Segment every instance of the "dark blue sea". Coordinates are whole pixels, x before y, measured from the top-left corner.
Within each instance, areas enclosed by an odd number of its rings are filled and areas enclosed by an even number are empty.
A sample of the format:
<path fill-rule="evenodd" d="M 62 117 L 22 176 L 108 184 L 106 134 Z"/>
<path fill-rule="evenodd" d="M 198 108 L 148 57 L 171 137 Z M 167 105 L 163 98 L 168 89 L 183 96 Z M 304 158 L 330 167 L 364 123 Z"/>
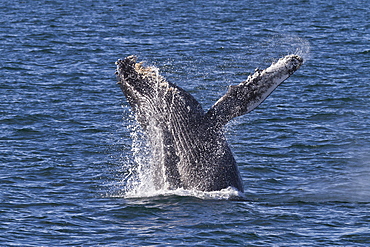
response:
<path fill-rule="evenodd" d="M 370 246 L 370 6 L 367 0 L 340 1 L 324 0 L 176 1 L 137 1 L 3 0 L 0 11 L 0 246 Z M 156 66 L 164 77 L 191 93 L 206 110 L 226 92 L 229 85 L 238 84 L 257 68 L 265 68 L 280 57 L 292 53 L 301 54 L 305 60 L 304 65 L 278 88 L 267 100 L 251 113 L 236 119 L 227 125 L 225 132 L 238 164 L 245 190 L 244 197 L 234 201 L 231 191 L 207 193 L 192 191 L 139 191 L 128 193 L 138 177 L 131 172 L 148 159 L 145 153 L 145 138 L 137 125 L 127 102 L 116 83 L 115 60 L 134 54 L 148 65 Z"/>

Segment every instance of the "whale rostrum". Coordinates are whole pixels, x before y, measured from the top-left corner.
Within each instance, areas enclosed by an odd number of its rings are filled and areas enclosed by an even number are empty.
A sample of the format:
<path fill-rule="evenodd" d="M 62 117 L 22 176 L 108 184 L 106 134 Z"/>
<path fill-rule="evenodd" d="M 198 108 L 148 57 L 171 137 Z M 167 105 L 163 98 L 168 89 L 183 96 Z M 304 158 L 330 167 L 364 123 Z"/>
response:
<path fill-rule="evenodd" d="M 147 136 L 151 150 L 152 167 L 154 175 L 154 184 L 157 189 L 193 189 L 203 191 L 217 191 L 232 186 L 243 193 L 243 186 L 237 165 L 223 132 L 223 126 L 233 118 L 247 113 L 253 110 L 271 94 L 273 90 L 297 70 L 303 63 L 303 59 L 297 55 L 289 55 L 280 59 L 264 70 L 257 70 L 244 81 L 237 85 L 230 86 L 226 94 L 219 99 L 208 111 L 204 112 L 198 101 L 183 89 L 167 81 L 159 73 L 157 68 L 143 65 L 143 63 L 137 63 L 137 56 L 130 56 L 116 62 L 118 83 L 134 112 L 136 119 L 142 127 Z"/>

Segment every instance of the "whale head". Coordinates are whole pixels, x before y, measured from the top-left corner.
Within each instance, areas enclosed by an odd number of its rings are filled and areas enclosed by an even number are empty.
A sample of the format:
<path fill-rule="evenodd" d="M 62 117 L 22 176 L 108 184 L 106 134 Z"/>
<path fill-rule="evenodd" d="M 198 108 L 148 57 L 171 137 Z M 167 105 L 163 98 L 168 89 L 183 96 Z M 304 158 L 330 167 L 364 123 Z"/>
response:
<path fill-rule="evenodd" d="M 160 86 L 164 86 L 165 81 L 163 77 L 159 75 L 157 68 L 153 67 L 146 67 L 142 66 L 143 62 L 137 63 L 137 56 L 132 55 L 122 59 L 124 60 L 119 59 L 116 63 L 117 67 L 116 72 L 118 82 L 125 93 L 127 97 L 134 99 L 140 97 L 150 96 Z"/>
<path fill-rule="evenodd" d="M 181 88 L 172 83 L 169 82 L 159 74 L 159 69 L 153 66 L 144 66 L 142 62 L 137 63 L 137 57 L 132 55 L 121 60 L 120 58 L 116 63 L 117 67 L 116 72 L 119 86 L 124 93 L 129 103 L 133 109 L 140 124 L 145 128 L 149 125 L 149 122 L 155 120 L 158 122 L 167 122 L 164 119 L 175 115 L 184 117 L 188 119 L 198 118 L 204 114 L 201 106 L 191 95 Z M 168 114 L 161 114 L 165 112 Z"/>

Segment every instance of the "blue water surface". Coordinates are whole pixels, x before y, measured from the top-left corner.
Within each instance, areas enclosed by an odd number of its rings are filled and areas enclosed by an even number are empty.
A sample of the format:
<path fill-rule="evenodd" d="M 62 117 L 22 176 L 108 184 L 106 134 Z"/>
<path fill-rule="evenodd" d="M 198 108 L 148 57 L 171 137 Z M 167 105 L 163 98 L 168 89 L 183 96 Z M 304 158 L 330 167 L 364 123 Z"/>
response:
<path fill-rule="evenodd" d="M 1 2 L 0 15 L 0 241 L 0 246 L 370 246 L 370 86 L 369 82 L 370 44 L 369 2 L 365 0 L 343 1 L 326 0 L 202 1 L 132 1 L 6 0 Z M 185 193 L 161 194 L 129 197 L 125 194 L 129 169 L 136 165 L 133 138 L 133 118 L 126 101 L 116 84 L 114 61 L 134 53 L 151 65 L 157 66 L 165 77 L 191 93 L 207 109 L 226 92 L 228 86 L 243 81 L 256 67 L 264 68 L 280 57 L 291 53 L 299 53 L 305 58 L 305 64 L 252 113 L 236 119 L 227 126 L 226 133 L 239 167 L 246 192 L 244 200 L 227 200 L 220 196 L 199 196 Z"/>

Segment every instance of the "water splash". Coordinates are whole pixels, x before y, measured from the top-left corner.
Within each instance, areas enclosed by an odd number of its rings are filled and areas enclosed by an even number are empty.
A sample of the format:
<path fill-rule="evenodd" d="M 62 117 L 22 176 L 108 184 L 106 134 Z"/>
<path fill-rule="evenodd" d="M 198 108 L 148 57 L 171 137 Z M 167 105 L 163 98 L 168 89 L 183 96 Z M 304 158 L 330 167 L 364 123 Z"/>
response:
<path fill-rule="evenodd" d="M 263 50 L 262 55 L 265 58 L 274 60 L 281 57 L 286 55 L 293 54 L 301 56 L 306 63 L 311 57 L 311 46 L 308 40 L 305 39 L 294 34 L 289 34 L 283 33 L 285 34 L 277 34 L 266 40 L 261 43 L 262 49 Z"/>
<path fill-rule="evenodd" d="M 146 172 L 150 170 L 150 162 L 148 162 L 150 159 L 150 153 L 149 144 L 146 140 L 145 135 L 138 123 L 134 123 L 128 126 L 132 142 L 132 146 L 131 150 L 133 155 L 134 161 L 134 165 L 129 168 L 127 175 L 124 179 L 125 183 L 124 193 L 126 193 L 138 190 L 144 190 L 147 189 L 142 187 L 146 186 L 151 187 L 151 173 Z M 146 180 L 146 183 L 142 182 Z"/>
<path fill-rule="evenodd" d="M 193 190 L 188 190 L 180 188 L 175 190 L 159 189 L 161 190 L 142 190 L 130 191 L 121 196 L 128 199 L 140 198 L 144 198 L 164 196 L 175 196 L 194 197 L 206 200 L 246 200 L 244 193 L 243 193 L 232 187 L 228 187 L 219 191 L 212 191 L 208 192 Z"/>
<path fill-rule="evenodd" d="M 296 52 L 292 53 L 300 56 L 306 61 L 310 60 L 311 52 L 311 46 L 308 40 L 298 37 L 291 37 L 292 39 L 292 47 L 296 48 L 295 49 L 295 51 Z"/>
<path fill-rule="evenodd" d="M 159 159 L 156 155 L 151 152 L 150 145 L 159 145 L 157 144 L 149 143 L 148 139 L 140 125 L 135 120 L 131 115 L 131 123 L 127 127 L 130 132 L 132 143 L 131 151 L 133 156 L 133 160 L 126 172 L 125 175 L 116 187 L 115 191 L 105 196 L 131 199 L 138 198 L 147 198 L 163 196 L 175 196 L 194 197 L 207 200 L 245 200 L 245 194 L 232 187 L 227 188 L 219 191 L 213 191 L 209 192 L 199 191 L 192 189 L 187 190 L 182 188 L 176 189 L 168 189 L 164 184 L 161 189 L 156 186 L 154 176 L 156 176 L 153 162 Z M 123 166 L 127 166 L 127 160 L 122 160 Z"/>

